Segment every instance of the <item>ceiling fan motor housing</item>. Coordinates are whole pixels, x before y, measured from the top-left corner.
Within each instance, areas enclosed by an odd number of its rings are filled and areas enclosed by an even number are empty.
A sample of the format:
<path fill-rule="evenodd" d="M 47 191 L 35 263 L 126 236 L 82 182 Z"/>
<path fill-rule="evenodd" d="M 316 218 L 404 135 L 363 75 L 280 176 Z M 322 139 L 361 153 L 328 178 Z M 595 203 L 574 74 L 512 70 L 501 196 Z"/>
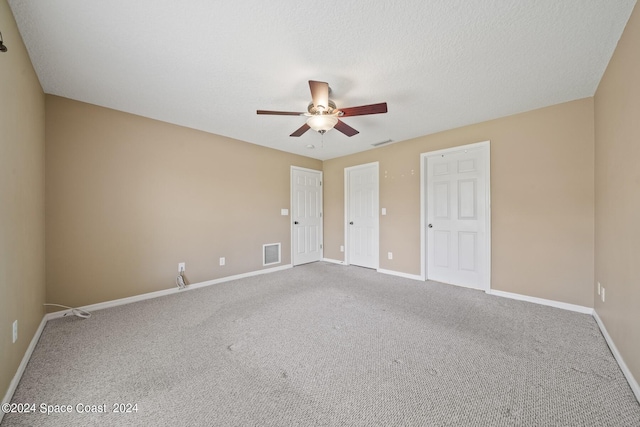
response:
<path fill-rule="evenodd" d="M 320 106 L 316 107 L 313 103 L 314 102 L 309 103 L 308 107 L 307 109 L 309 114 L 314 115 L 321 115 L 319 114 L 326 115 L 333 114 L 336 109 L 337 108 L 335 103 L 331 100 L 329 100 L 328 103 L 328 107 L 324 108 L 317 108 L 320 107 L 326 107 L 324 106 Z"/>

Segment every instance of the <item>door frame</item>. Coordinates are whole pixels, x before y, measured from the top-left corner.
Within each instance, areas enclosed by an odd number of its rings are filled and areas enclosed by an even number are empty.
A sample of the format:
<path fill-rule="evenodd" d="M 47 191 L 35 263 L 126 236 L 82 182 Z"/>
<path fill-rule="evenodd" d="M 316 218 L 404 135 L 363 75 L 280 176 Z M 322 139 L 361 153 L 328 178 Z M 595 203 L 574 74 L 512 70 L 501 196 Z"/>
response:
<path fill-rule="evenodd" d="M 320 247 L 320 261 L 324 259 L 324 221 L 323 210 L 324 212 L 323 203 L 323 171 L 296 166 L 290 166 L 290 207 L 289 211 L 290 233 L 290 255 L 291 265 L 295 267 L 294 258 L 294 240 L 295 236 L 293 219 L 294 199 L 294 171 L 298 171 L 316 173 L 320 175 L 321 188 L 320 195 L 320 234 L 321 238 Z"/>
<path fill-rule="evenodd" d="M 490 170 L 490 140 L 486 141 L 421 153 L 420 158 L 420 239 L 421 279 L 426 281 L 428 277 L 427 264 L 427 231 L 426 222 L 428 193 L 427 176 L 427 162 L 428 158 L 462 151 L 470 149 L 475 149 L 479 148 L 483 150 L 485 162 L 484 167 L 486 172 L 485 203 L 485 227 L 486 232 L 485 245 L 485 257 L 482 280 L 483 286 L 482 290 L 488 293 L 491 291 L 491 208 L 490 179 L 491 175 Z"/>
<path fill-rule="evenodd" d="M 349 195 L 350 191 L 350 183 L 349 172 L 359 169 L 375 167 L 376 174 L 375 189 L 377 204 L 376 208 L 377 214 L 375 217 L 374 252 L 376 254 L 374 267 L 377 271 L 379 267 L 379 261 L 380 257 L 379 250 L 379 221 L 380 223 L 379 214 L 380 216 L 379 207 L 380 203 L 379 196 L 379 161 L 344 168 L 344 243 L 345 245 L 344 260 L 345 265 L 350 265 L 349 254 L 349 249 L 350 245 L 349 238 L 349 228 L 348 228 L 350 208 L 350 199 Z"/>

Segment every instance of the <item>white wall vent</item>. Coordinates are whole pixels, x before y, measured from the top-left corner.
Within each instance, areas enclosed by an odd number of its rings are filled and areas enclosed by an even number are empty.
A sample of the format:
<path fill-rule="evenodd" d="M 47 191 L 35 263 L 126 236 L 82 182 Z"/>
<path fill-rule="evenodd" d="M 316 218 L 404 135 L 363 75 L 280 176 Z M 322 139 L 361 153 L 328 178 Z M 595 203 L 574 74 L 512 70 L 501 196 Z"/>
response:
<path fill-rule="evenodd" d="M 263 266 L 281 263 L 281 243 L 272 243 L 270 244 L 263 244 Z"/>

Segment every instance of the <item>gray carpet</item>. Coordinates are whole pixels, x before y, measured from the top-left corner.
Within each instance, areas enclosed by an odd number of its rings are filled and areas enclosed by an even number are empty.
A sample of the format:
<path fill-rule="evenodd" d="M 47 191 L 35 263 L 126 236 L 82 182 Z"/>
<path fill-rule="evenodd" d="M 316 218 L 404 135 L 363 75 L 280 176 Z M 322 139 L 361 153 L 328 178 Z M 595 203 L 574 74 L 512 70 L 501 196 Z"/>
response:
<path fill-rule="evenodd" d="M 640 407 L 591 316 L 492 296 L 476 291 L 430 282 L 425 283 L 379 274 L 370 270 L 324 263 L 314 264 L 142 302 L 94 312 L 92 319 L 62 318 L 48 323 L 12 401 L 36 403 L 36 414 L 6 414 L 1 426 L 338 426 L 640 426 Z M 39 413 L 42 404 L 72 405 L 73 413 L 48 415 Z M 75 410 L 77 404 L 106 405 L 107 414 L 80 414 Z M 111 413 L 115 403 L 138 404 L 136 413 Z"/>

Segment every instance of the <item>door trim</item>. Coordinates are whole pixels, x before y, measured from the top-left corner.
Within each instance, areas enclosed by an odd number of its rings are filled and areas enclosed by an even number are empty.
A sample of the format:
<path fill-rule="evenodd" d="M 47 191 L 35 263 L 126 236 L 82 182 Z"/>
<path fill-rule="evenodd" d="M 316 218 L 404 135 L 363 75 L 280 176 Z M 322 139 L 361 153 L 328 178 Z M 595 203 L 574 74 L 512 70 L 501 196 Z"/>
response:
<path fill-rule="evenodd" d="M 354 170 L 366 168 L 375 167 L 376 171 L 377 179 L 375 183 L 375 191 L 377 195 L 378 205 L 376 209 L 378 213 L 375 218 L 375 227 L 376 229 L 374 234 L 375 244 L 374 253 L 376 254 L 374 267 L 377 271 L 379 267 L 379 260 L 380 256 L 379 251 L 379 201 L 379 182 L 380 178 L 379 173 L 379 162 L 373 162 L 345 168 L 344 171 L 344 228 L 344 246 L 345 250 L 344 255 L 344 265 L 350 265 L 349 256 L 349 231 L 347 225 L 349 222 L 350 203 L 349 192 L 350 185 L 349 172 Z"/>
<path fill-rule="evenodd" d="M 290 234 L 290 261 L 292 266 L 295 266 L 294 261 L 294 239 L 295 237 L 293 220 L 294 196 L 294 170 L 305 172 L 319 173 L 321 182 L 320 201 L 320 212 L 321 216 L 320 227 L 321 244 L 320 253 L 320 260 L 324 259 L 324 225 L 323 190 L 324 187 L 323 182 L 323 172 L 324 171 L 295 166 L 290 166 L 290 201 L 289 212 Z"/>
<path fill-rule="evenodd" d="M 486 203 L 485 218 L 486 235 L 485 244 L 485 262 L 483 268 L 484 273 L 482 279 L 484 285 L 482 289 L 487 293 L 491 291 L 491 210 L 490 179 L 491 175 L 490 170 L 490 140 L 475 143 L 422 153 L 420 154 L 420 242 L 421 274 L 422 280 L 426 281 L 428 276 L 427 267 L 427 239 L 426 235 L 427 231 L 426 224 L 428 186 L 426 181 L 427 177 L 427 158 L 432 157 L 459 152 L 464 150 L 480 148 L 486 153 L 485 162 L 486 180 L 485 199 Z"/>

